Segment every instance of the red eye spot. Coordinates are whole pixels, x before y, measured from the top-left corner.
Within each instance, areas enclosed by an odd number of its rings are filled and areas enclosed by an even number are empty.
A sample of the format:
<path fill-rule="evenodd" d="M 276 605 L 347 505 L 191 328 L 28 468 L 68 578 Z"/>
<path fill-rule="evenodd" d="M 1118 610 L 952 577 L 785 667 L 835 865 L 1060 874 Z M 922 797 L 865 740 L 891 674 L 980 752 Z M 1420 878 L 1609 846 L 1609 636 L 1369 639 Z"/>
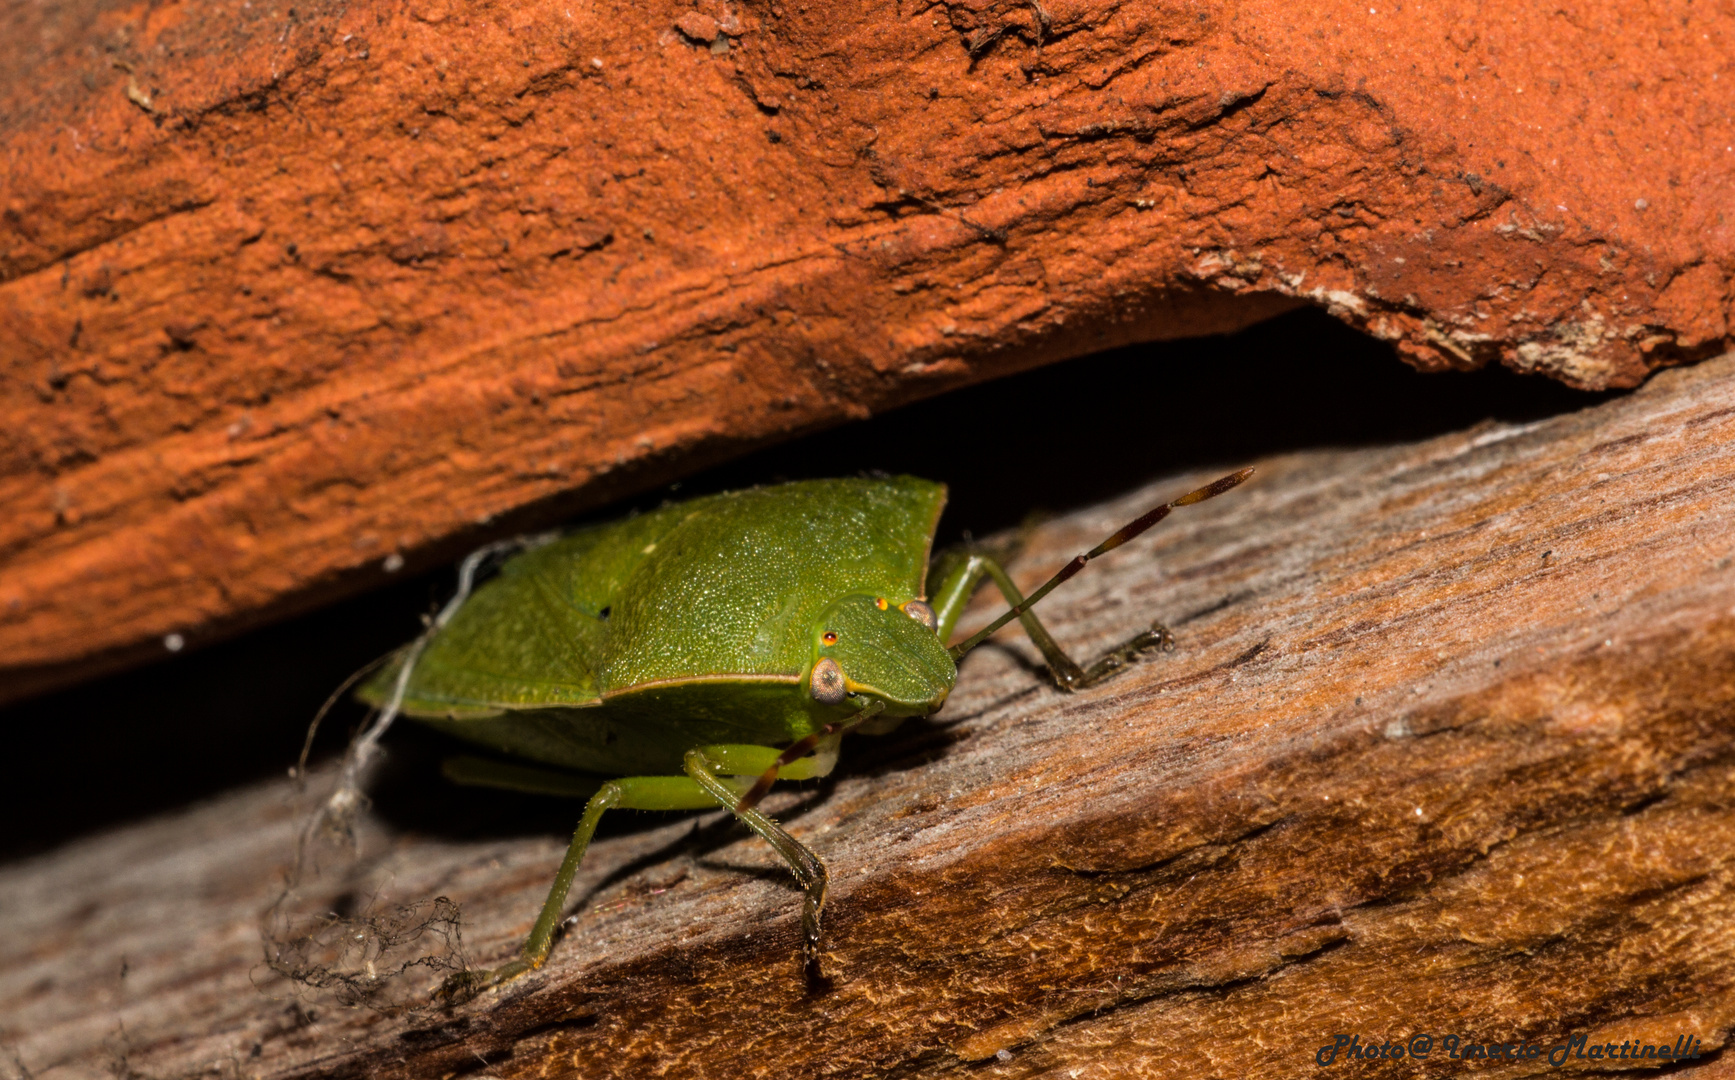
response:
<path fill-rule="evenodd" d="M 826 631 L 822 636 L 822 641 L 826 646 L 834 645 L 838 639 L 838 635 L 832 631 Z"/>
<path fill-rule="evenodd" d="M 887 601 L 882 597 L 874 599 L 877 608 L 882 611 L 887 610 L 888 606 Z"/>

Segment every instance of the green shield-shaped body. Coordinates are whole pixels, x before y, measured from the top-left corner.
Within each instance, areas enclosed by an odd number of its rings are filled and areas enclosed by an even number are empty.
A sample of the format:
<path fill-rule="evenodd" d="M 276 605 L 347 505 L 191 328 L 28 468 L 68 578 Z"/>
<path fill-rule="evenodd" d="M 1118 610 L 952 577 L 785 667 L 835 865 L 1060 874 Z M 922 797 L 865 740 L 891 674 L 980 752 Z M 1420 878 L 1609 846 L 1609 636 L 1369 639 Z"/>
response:
<path fill-rule="evenodd" d="M 945 497 L 944 485 L 911 477 L 806 481 L 697 498 L 617 522 L 585 528 L 508 560 L 496 577 L 479 587 L 422 651 L 408 682 L 402 712 L 452 734 L 515 756 L 604 775 L 680 774 L 683 752 L 702 744 L 784 745 L 850 713 L 855 706 L 823 703 L 807 690 L 806 679 L 824 645 L 815 638 L 828 612 L 852 612 L 851 597 L 896 616 L 882 628 L 893 637 L 919 628 L 896 610 L 923 595 L 930 543 Z M 937 685 L 941 701 L 955 673 L 936 641 L 907 651 L 890 639 L 874 655 L 896 656 L 904 683 Z M 362 698 L 377 704 L 390 697 L 399 669 L 391 664 L 363 688 Z"/>

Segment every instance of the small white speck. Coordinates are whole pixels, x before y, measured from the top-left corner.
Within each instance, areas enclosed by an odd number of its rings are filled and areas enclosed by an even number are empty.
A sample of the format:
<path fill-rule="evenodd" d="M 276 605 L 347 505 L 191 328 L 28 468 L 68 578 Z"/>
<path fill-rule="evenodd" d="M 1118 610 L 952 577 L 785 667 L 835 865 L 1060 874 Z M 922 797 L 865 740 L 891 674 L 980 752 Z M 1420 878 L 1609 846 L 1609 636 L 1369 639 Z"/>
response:
<path fill-rule="evenodd" d="M 403 556 L 399 553 L 393 552 L 386 557 L 382 563 L 382 569 L 387 573 L 395 573 L 402 569 L 405 563 Z"/>
<path fill-rule="evenodd" d="M 1422 807 L 1415 807 L 1415 814 L 1418 816 L 1424 816 Z"/>
<path fill-rule="evenodd" d="M 591 66 L 595 69 L 600 70 L 604 67 L 603 61 L 599 58 L 593 58 L 590 62 Z"/>
<path fill-rule="evenodd" d="M 1634 201 L 1634 209 L 1642 211 L 1648 208 L 1649 204 L 1647 200 L 1641 198 Z"/>
<path fill-rule="evenodd" d="M 1003 1048 L 996 1052 L 996 1060 L 1003 1062 L 1008 1062 L 1012 1060 L 1014 1056 L 1010 1050 Z"/>
<path fill-rule="evenodd" d="M 166 650 L 172 653 L 181 651 L 185 644 L 185 639 L 180 633 L 169 633 L 163 639 L 163 644 Z"/>

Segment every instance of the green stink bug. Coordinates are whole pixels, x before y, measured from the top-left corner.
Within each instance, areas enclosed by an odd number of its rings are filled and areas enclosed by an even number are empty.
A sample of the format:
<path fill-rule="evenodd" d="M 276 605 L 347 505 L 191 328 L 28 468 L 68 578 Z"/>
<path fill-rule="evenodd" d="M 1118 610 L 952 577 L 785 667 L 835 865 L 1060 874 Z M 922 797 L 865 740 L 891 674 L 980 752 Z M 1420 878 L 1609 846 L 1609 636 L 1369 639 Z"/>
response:
<path fill-rule="evenodd" d="M 399 713 L 476 744 L 563 772 L 465 757 L 448 763 L 447 776 L 462 783 L 590 797 L 563 862 L 519 957 L 490 970 L 465 972 L 447 983 L 446 994 L 468 995 L 543 966 L 576 872 L 602 814 L 613 808 L 674 810 L 726 807 L 774 847 L 803 887 L 804 962 L 815 973 L 827 879 L 823 862 L 756 807 L 777 780 L 822 777 L 832 770 L 846 732 L 880 733 L 941 708 L 956 681 L 958 658 L 1016 617 L 1064 690 L 1080 690 L 1112 675 L 1145 650 L 1169 646 L 1169 633 L 1157 625 L 1083 668 L 1058 647 L 1030 609 L 1091 560 L 1147 530 L 1171 511 L 1229 491 L 1253 473 L 1248 468 L 1154 508 L 1067 565 L 1027 598 L 993 557 L 970 550 L 942 555 L 930 569 L 938 585 L 927 592 L 931 542 L 946 495 L 945 485 L 910 477 L 805 481 L 707 496 L 570 534 L 487 548 L 465 560 L 458 593 L 422 636 L 399 652 L 358 693 L 381 714 L 351 750 L 330 809 L 340 815 L 355 802 L 360 773 L 385 727 Z M 994 581 L 1011 607 L 998 619 L 950 649 L 945 644 L 972 593 L 985 577 Z M 496 577 L 471 589 L 481 561 L 507 547 L 528 547 L 502 564 Z"/>

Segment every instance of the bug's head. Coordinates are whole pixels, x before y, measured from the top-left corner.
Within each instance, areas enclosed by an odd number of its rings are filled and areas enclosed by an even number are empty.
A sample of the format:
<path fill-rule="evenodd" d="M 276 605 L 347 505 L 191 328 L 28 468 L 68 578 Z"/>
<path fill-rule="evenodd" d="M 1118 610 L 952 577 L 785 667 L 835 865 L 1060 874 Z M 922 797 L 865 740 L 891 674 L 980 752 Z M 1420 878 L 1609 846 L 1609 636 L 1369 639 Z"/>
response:
<path fill-rule="evenodd" d="M 918 600 L 900 604 L 882 596 L 852 595 L 843 597 L 827 608 L 814 628 L 814 662 L 809 672 L 808 690 L 817 701 L 838 705 L 850 695 L 862 695 L 885 701 L 887 716 L 921 716 L 934 712 L 943 704 L 956 679 L 956 666 L 935 633 L 931 610 Z"/>

